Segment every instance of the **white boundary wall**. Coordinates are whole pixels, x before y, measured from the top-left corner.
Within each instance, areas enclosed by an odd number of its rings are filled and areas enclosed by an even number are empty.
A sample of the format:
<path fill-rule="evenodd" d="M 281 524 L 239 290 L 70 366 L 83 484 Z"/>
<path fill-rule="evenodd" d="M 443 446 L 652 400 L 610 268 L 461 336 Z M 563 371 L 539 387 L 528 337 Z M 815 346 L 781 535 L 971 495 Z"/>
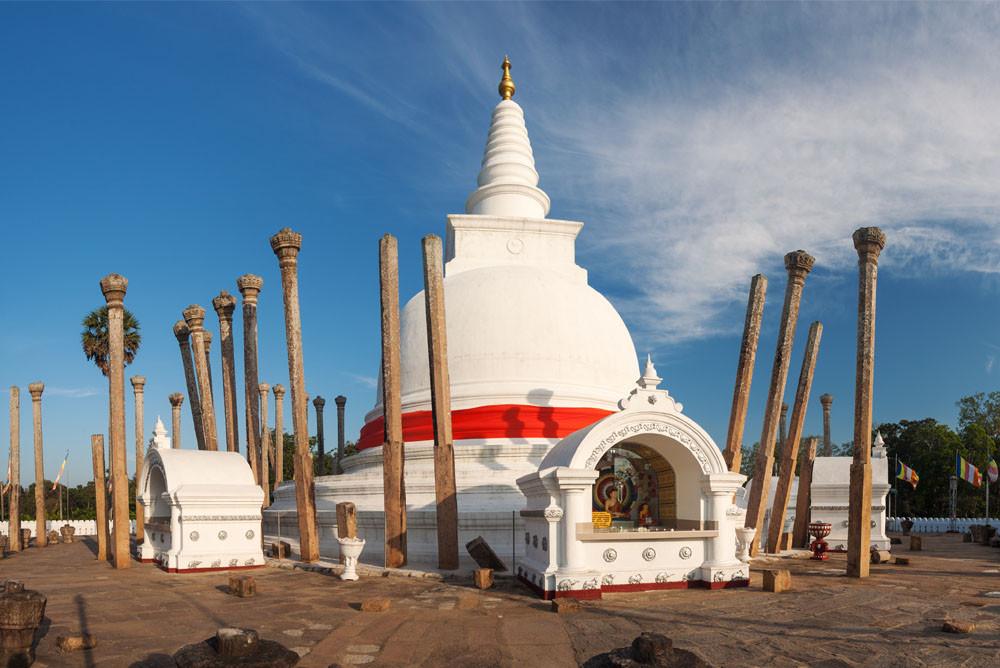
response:
<path fill-rule="evenodd" d="M 97 524 L 96 520 L 71 520 L 67 521 L 51 520 L 46 520 L 46 531 L 59 531 L 61 527 L 67 524 L 76 528 L 75 536 L 85 536 L 96 535 L 97 531 Z M 36 522 L 33 520 L 22 520 L 21 525 L 21 529 L 30 529 L 32 537 L 36 537 Z M 9 521 L 2 521 L 0 524 L 0 534 L 9 535 Z M 130 533 L 135 533 L 135 521 L 130 519 Z M 108 527 L 113 526 L 113 521 L 110 521 Z"/>
<path fill-rule="evenodd" d="M 951 520 L 947 518 L 889 517 L 887 521 L 887 531 L 902 532 L 901 522 L 906 518 L 914 522 L 911 533 L 945 533 L 951 528 Z M 990 523 L 1000 527 L 1000 520 L 993 518 L 955 518 L 955 529 L 960 532 L 968 532 L 970 525 Z"/>

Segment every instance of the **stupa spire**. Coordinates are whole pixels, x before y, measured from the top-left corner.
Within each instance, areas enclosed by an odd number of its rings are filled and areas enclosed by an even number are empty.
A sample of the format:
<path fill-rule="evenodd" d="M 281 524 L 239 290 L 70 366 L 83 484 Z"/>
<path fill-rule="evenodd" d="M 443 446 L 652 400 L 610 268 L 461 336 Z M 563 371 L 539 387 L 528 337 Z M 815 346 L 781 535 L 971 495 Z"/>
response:
<path fill-rule="evenodd" d="M 537 186 L 539 177 L 535 167 L 532 150 L 525 124 L 523 109 L 511 99 L 515 91 L 515 84 L 510 76 L 511 62 L 506 56 L 502 65 L 503 75 L 498 88 L 502 99 L 493 112 L 487 143 L 478 180 L 478 187 L 469 197 L 466 203 L 466 214 L 527 218 L 545 218 L 550 208 L 550 198 Z"/>

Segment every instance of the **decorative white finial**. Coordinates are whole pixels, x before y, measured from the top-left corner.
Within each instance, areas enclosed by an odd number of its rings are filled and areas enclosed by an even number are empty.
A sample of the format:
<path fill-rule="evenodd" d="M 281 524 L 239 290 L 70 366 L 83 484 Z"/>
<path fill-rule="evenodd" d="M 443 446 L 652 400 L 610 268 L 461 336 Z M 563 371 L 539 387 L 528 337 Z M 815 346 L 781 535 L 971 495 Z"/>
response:
<path fill-rule="evenodd" d="M 886 450 L 884 440 L 879 431 L 877 431 L 873 442 L 872 457 L 879 458 L 886 458 Z"/>
<path fill-rule="evenodd" d="M 658 376 L 654 365 L 651 358 L 651 354 L 647 354 L 647 358 L 645 368 L 642 375 L 638 381 L 638 385 L 644 389 L 654 389 L 658 386 L 662 379 Z"/>
<path fill-rule="evenodd" d="M 522 108 L 507 95 L 494 109 L 486 147 L 478 180 L 478 187 L 469 197 L 466 203 L 466 214 L 532 218 L 545 218 L 550 208 L 550 199 L 538 186 L 539 177 L 535 167 L 531 145 L 527 132 Z M 513 95 L 513 82 L 509 80 L 510 61 L 505 58 L 504 68 L 505 76 L 501 83 L 501 94 L 508 92 Z M 509 82 L 509 90 L 504 88 L 504 84 Z"/>
<path fill-rule="evenodd" d="M 160 416 L 157 417 L 153 432 L 153 437 L 150 441 L 150 447 L 157 448 L 169 449 L 171 446 L 169 437 Z"/>

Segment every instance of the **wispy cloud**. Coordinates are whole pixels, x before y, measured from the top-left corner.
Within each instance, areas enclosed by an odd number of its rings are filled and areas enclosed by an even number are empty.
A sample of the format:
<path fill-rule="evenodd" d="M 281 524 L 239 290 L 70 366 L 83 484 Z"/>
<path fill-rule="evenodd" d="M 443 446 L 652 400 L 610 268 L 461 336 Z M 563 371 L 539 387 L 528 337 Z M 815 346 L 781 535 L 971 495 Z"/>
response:
<path fill-rule="evenodd" d="M 101 391 L 95 388 L 86 387 L 78 388 L 46 387 L 45 393 L 54 396 L 70 398 L 85 398 L 99 395 Z"/>
<path fill-rule="evenodd" d="M 350 373 L 345 374 L 355 381 L 363 385 L 375 389 L 378 384 L 378 380 L 374 377 L 360 374 Z"/>
<path fill-rule="evenodd" d="M 985 365 L 985 370 L 987 374 L 991 374 L 995 364 L 996 360 L 996 356 L 990 353 L 987 357 Z"/>
<path fill-rule="evenodd" d="M 616 285 L 615 300 L 643 345 L 703 338 L 740 327 L 748 277 L 766 267 L 780 267 L 780 257 L 789 250 L 807 248 L 826 269 L 849 270 L 857 260 L 849 236 L 857 226 L 878 225 L 888 233 L 882 267 L 898 273 L 1000 272 L 1000 39 L 1000 5 L 724 5 L 605 6 L 478 6 L 424 5 L 419 9 L 436 51 L 423 59 L 439 67 L 421 72 L 423 82 L 445 73 L 457 88 L 488 96 L 496 80 L 498 55 L 510 50 L 544 188 L 552 195 L 554 215 L 582 218 L 590 224 L 581 239 L 581 256 L 593 273 Z M 348 77 L 364 94 L 344 90 L 371 108 L 402 110 L 398 95 L 360 70 L 332 72 L 330 63 L 300 45 L 295 54 L 329 76 Z"/>

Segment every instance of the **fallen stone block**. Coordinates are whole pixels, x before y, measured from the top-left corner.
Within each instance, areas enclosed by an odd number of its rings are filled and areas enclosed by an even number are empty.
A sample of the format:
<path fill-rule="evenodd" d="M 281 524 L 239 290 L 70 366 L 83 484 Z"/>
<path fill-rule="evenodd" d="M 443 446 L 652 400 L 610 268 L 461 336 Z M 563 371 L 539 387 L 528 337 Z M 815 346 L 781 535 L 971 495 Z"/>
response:
<path fill-rule="evenodd" d="M 898 537 L 891 537 L 890 540 L 890 544 L 893 545 L 901 545 L 902 543 L 902 539 Z"/>
<path fill-rule="evenodd" d="M 580 612 L 580 603 L 577 599 L 562 597 L 564 598 L 557 598 L 551 601 L 551 607 L 552 611 L 558 614 L 570 614 Z"/>
<path fill-rule="evenodd" d="M 200 642 L 183 647 L 172 656 L 178 668 L 213 668 L 217 666 L 232 666 L 280 668 L 291 668 L 299 663 L 300 657 L 296 652 L 285 647 L 278 642 L 260 639 L 256 631 L 251 629 L 231 628 L 220 628 L 215 636 Z"/>
<path fill-rule="evenodd" d="M 948 633 L 963 634 L 968 634 L 974 632 L 975 628 L 975 623 L 949 620 L 944 622 L 941 630 Z"/>
<path fill-rule="evenodd" d="M 891 559 L 891 553 L 886 550 L 871 550 L 871 564 L 878 564 L 889 563 Z"/>
<path fill-rule="evenodd" d="M 917 535 L 910 535 L 910 551 L 922 551 L 922 537 Z"/>
<path fill-rule="evenodd" d="M 786 569 L 771 569 L 762 571 L 763 575 L 763 587 L 764 591 L 779 593 L 791 589 L 791 578 L 790 571 Z"/>
<path fill-rule="evenodd" d="M 91 649 L 97 646 L 97 642 L 96 637 L 91 634 L 78 634 L 80 635 L 62 636 L 57 637 L 57 646 L 62 652 L 67 652 Z"/>
<path fill-rule="evenodd" d="M 466 544 L 467 551 L 480 568 L 487 568 L 501 572 L 507 572 L 505 564 L 498 557 L 482 536 L 479 536 Z"/>
<path fill-rule="evenodd" d="M 338 538 L 357 538 L 357 526 L 356 507 L 354 503 L 350 502 L 341 502 L 336 505 L 337 532 Z"/>
<path fill-rule="evenodd" d="M 481 568 L 473 571 L 475 586 L 481 590 L 490 589 L 493 585 L 493 570 L 489 568 Z"/>
<path fill-rule="evenodd" d="M 711 668 L 711 664 L 694 652 L 674 647 L 670 639 L 660 634 L 644 633 L 632 642 L 631 646 L 613 650 L 588 660 L 585 665 L 608 666 L 615 668 L 642 668 L 646 667 L 669 668 Z"/>
<path fill-rule="evenodd" d="M 389 610 L 391 606 L 391 601 L 387 598 L 371 598 L 361 602 L 361 610 L 365 612 L 383 612 Z"/>
<path fill-rule="evenodd" d="M 243 575 L 241 576 L 230 576 L 229 581 L 229 592 L 238 597 L 244 598 L 253 597 L 256 592 L 256 586 L 254 577 Z"/>
<path fill-rule="evenodd" d="M 291 550 L 290 549 L 290 544 L 284 541 L 275 542 L 270 544 L 270 555 L 274 558 L 281 559 L 285 559 L 289 558 Z"/>
<path fill-rule="evenodd" d="M 901 557 L 897 556 L 894 561 L 895 565 L 906 566 L 910 565 L 910 560 L 906 557 Z"/>
<path fill-rule="evenodd" d="M 47 545 L 55 544 L 60 542 L 60 533 L 54 530 L 49 530 L 46 534 Z"/>

